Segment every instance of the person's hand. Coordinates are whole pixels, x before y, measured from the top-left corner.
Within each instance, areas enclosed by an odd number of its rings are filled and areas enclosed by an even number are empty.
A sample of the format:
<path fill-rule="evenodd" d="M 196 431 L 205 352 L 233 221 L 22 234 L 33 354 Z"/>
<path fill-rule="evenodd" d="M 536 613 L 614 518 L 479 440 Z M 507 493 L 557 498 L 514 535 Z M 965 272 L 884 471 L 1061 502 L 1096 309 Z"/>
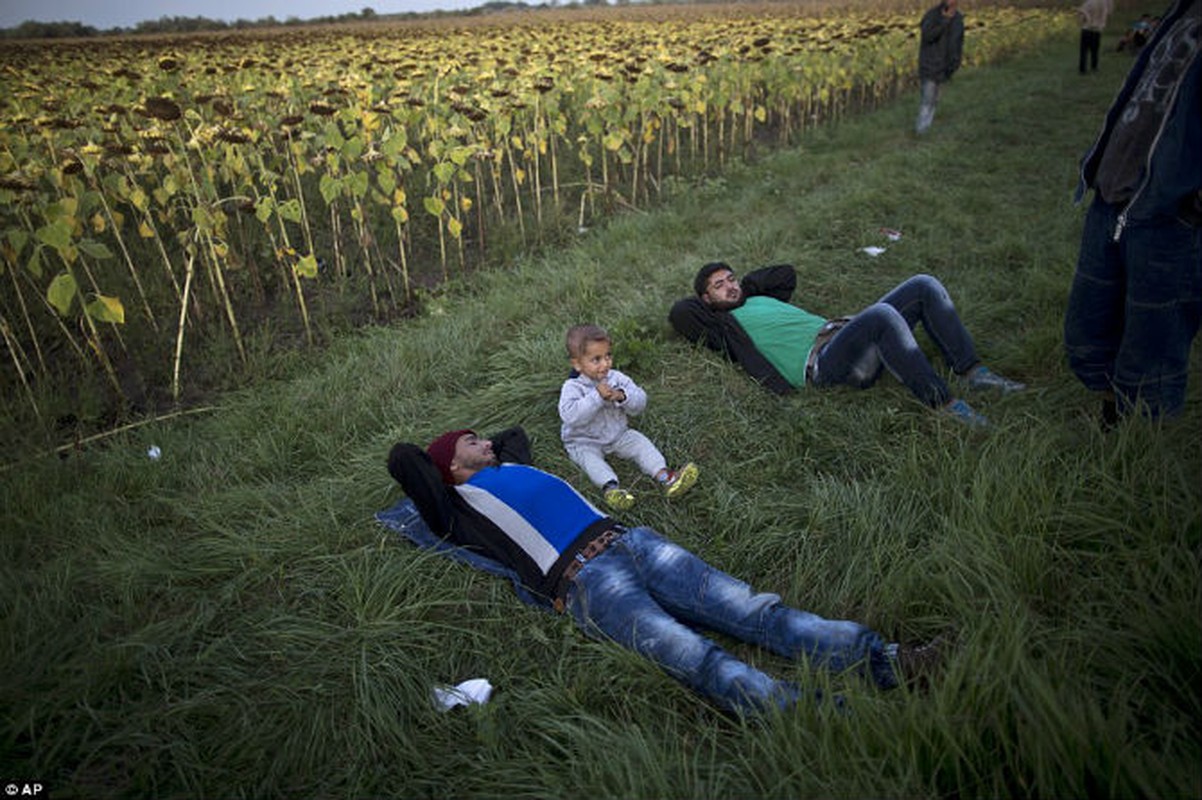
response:
<path fill-rule="evenodd" d="M 614 389 L 603 381 L 597 384 L 597 390 L 604 400 L 611 402 L 621 402 L 626 399 L 625 392 L 619 389 Z"/>

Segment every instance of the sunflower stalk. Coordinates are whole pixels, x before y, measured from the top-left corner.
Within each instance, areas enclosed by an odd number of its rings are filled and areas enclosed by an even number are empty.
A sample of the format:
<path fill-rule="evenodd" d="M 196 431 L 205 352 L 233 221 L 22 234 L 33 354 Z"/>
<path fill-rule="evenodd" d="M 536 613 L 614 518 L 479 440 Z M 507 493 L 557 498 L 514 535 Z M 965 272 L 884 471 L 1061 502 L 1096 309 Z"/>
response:
<path fill-rule="evenodd" d="M 296 195 L 299 205 L 302 230 L 304 234 L 306 246 L 310 255 L 316 256 L 313 237 L 299 171 L 291 145 L 291 140 L 289 137 L 289 144 L 286 148 L 289 160 L 289 172 L 293 179 Z"/>
<path fill-rule="evenodd" d="M 159 251 L 164 270 L 172 287 L 178 301 L 181 291 L 170 258 L 167 253 L 162 239 L 154 223 L 153 215 L 146 211 L 139 211 L 142 217 L 141 222 L 149 232 Z M 136 179 L 127 165 L 125 169 L 125 176 L 130 184 L 136 184 Z M 106 201 L 105 206 L 111 223 L 114 229 L 118 227 L 114 216 Z"/>
<path fill-rule="evenodd" d="M 483 194 L 484 187 L 481 175 L 481 169 L 479 159 L 473 159 L 473 171 L 475 175 L 475 203 L 477 234 L 478 251 L 481 265 L 484 261 L 486 249 L 485 216 L 484 210 L 485 206 Z"/>
<path fill-rule="evenodd" d="M 107 221 L 112 231 L 113 236 L 117 243 L 129 272 L 135 285 L 147 317 L 154 331 L 159 333 L 159 327 L 139 274 L 129 253 L 122 235 L 116 224 L 108 203 L 99 187 L 93 186 L 105 211 Z"/>
<path fill-rule="evenodd" d="M 466 262 L 464 238 L 462 225 L 455 235 L 460 272 L 466 274 Z M 452 184 L 452 199 L 457 213 L 461 213 L 461 198 L 458 180 Z"/>
<path fill-rule="evenodd" d="M 80 301 L 81 305 L 80 324 L 85 330 L 85 340 L 96 358 L 117 394 L 123 401 L 126 399 L 118 377 L 102 341 L 94 320 L 84 307 L 81 296 Z M 58 253 L 66 273 L 77 287 L 79 283 L 70 263 L 62 254 Z"/>
<path fill-rule="evenodd" d="M 278 224 L 280 239 L 278 241 L 269 221 L 264 224 L 264 230 L 268 236 L 276 262 L 279 266 L 283 275 L 284 283 L 292 294 L 296 302 L 301 315 L 307 342 L 312 343 L 312 336 L 309 316 L 306 302 L 301 284 L 292 263 L 291 254 L 293 250 L 290 244 L 287 229 L 282 219 L 276 210 L 275 185 L 269 183 L 268 188 L 273 216 Z M 256 204 L 260 203 L 263 197 L 255 186 Z"/>
<path fill-rule="evenodd" d="M 360 251 L 368 280 L 369 290 L 374 318 L 381 319 L 379 296 L 375 272 L 371 256 L 371 248 L 372 236 L 367 225 L 367 216 L 360 202 L 356 199 L 355 204 L 356 213 L 352 215 L 360 247 Z"/>
<path fill-rule="evenodd" d="M 206 192 L 197 177 L 190 160 L 187 156 L 188 148 L 178 125 L 172 127 L 180 146 L 180 161 L 184 164 L 195 194 L 192 200 L 192 218 L 195 224 L 195 233 L 201 240 L 203 247 L 201 252 L 217 302 L 224 310 L 241 362 L 245 365 L 248 361 L 231 298 L 226 285 L 224 273 L 212 241 L 211 231 L 207 229 L 207 199 L 216 200 L 215 191 Z M 210 173 L 202 151 L 198 146 L 197 153 L 207 177 Z M 182 124 L 188 128 L 190 136 L 195 137 L 195 132 L 188 126 L 185 118 Z M 197 220 L 198 216 L 206 219 L 205 230 Z"/>
<path fill-rule="evenodd" d="M 78 258 L 81 267 L 90 284 L 95 295 L 100 296 L 103 294 L 86 259 L 81 254 Z M 116 323 L 109 323 L 120 347 L 123 352 L 128 352 L 124 340 Z"/>
<path fill-rule="evenodd" d="M 178 317 L 177 330 L 173 359 L 171 392 L 173 401 L 178 404 L 181 390 L 180 375 L 184 336 L 186 327 L 188 302 L 195 271 L 194 267 L 195 255 L 190 255 L 186 263 L 184 285 L 180 300 L 180 309 Z"/>
<path fill-rule="evenodd" d="M 523 245 L 527 244 L 526 228 L 524 222 L 524 214 L 521 199 L 521 191 L 518 179 L 518 168 L 516 167 L 512 149 L 507 141 L 504 150 L 506 156 L 510 167 L 510 173 L 514 191 L 514 199 L 516 210 L 516 216 L 519 226 L 519 230 Z"/>
<path fill-rule="evenodd" d="M 29 335 L 31 344 L 37 359 L 40 373 L 44 376 L 48 372 L 41 346 L 22 290 L 16 272 L 16 267 L 10 262 L 9 267 L 6 271 L 9 276 L 20 309 L 22 320 Z"/>
<path fill-rule="evenodd" d="M 29 402 L 38 420 L 42 421 L 42 416 L 26 374 L 26 369 L 21 360 L 29 361 L 23 352 L 18 356 L 19 343 L 16 342 L 7 319 L 0 314 L 0 332 L 3 336 L 5 343 Z"/>

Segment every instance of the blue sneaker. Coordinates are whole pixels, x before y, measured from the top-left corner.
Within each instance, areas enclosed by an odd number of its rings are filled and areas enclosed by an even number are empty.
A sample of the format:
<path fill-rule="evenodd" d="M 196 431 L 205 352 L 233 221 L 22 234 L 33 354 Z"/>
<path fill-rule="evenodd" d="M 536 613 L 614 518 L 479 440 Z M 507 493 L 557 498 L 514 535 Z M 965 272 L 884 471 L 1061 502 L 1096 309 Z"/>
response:
<path fill-rule="evenodd" d="M 948 404 L 940 409 L 940 413 L 975 428 L 983 428 L 989 425 L 988 419 L 976 411 L 963 399 L 955 398 Z"/>
<path fill-rule="evenodd" d="M 980 390 L 996 390 L 1006 394 L 1022 391 L 1026 388 L 1025 384 L 1011 380 L 992 371 L 984 365 L 978 365 L 965 375 L 961 377 L 962 382 L 970 388 Z"/>

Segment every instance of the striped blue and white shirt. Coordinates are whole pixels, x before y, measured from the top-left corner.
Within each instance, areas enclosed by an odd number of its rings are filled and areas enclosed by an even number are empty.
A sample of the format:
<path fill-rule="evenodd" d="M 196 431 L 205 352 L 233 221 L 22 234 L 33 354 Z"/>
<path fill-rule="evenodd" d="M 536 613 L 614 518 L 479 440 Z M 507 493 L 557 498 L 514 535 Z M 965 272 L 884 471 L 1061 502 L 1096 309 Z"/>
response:
<path fill-rule="evenodd" d="M 568 483 L 556 476 L 522 464 L 506 463 L 481 470 L 455 489 L 466 503 L 489 520 L 531 559 L 544 576 L 548 576 L 563 554 L 589 529 L 607 519 L 607 515 L 596 508 Z"/>

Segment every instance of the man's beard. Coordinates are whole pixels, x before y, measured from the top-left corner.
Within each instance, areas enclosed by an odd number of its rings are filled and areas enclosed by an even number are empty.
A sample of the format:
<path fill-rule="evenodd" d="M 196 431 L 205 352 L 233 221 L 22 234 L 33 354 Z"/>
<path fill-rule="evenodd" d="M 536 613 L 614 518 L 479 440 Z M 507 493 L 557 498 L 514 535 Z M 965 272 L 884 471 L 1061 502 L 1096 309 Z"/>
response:
<path fill-rule="evenodd" d="M 738 307 L 743 304 L 744 298 L 741 293 L 738 298 L 732 301 L 722 300 L 711 300 L 708 305 L 712 310 L 719 311 L 728 311 Z"/>

